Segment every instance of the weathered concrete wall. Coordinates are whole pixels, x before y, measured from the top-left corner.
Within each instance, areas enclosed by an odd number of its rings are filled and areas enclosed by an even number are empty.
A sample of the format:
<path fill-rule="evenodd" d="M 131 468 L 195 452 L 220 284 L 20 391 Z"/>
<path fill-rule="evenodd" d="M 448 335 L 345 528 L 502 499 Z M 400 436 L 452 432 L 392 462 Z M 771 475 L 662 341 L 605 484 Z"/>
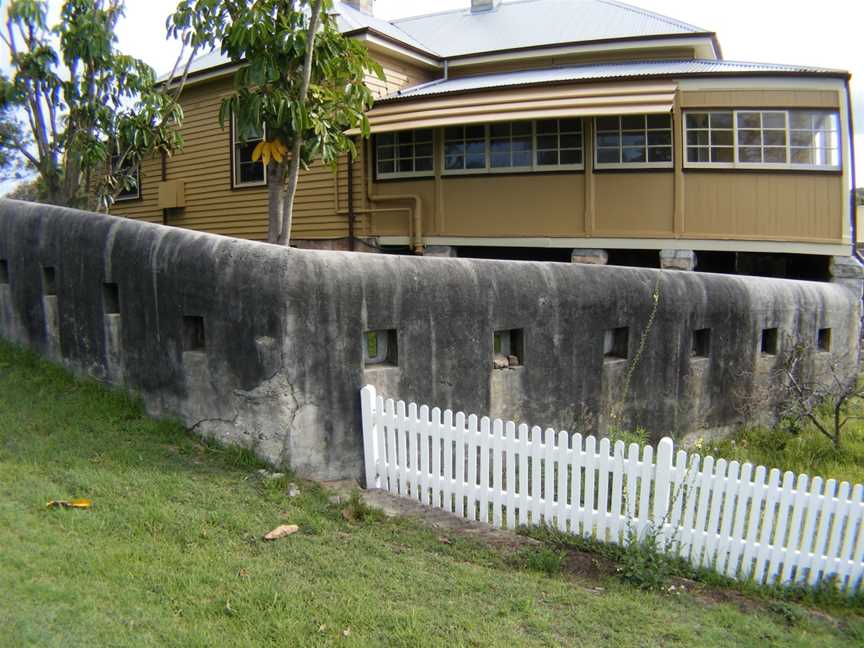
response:
<path fill-rule="evenodd" d="M 835 285 L 669 271 L 579 265 L 422 258 L 293 250 L 69 210 L 3 200 L 0 204 L 0 255 L 8 282 L 0 287 L 0 333 L 74 369 L 136 391 L 154 416 L 177 416 L 201 435 L 249 447 L 263 458 L 317 478 L 357 477 L 363 472 L 358 389 L 369 381 L 389 396 L 585 432 L 605 430 L 616 404 L 622 402 L 621 425 L 643 427 L 656 437 L 723 428 L 740 422 L 748 400 L 795 339 L 814 340 L 819 328 L 831 328 L 831 353 L 811 353 L 810 365 L 838 360 L 851 372 L 856 368 L 860 307 L 851 290 Z M 363 369 L 363 332 L 395 328 L 398 336 L 398 366 Z M 521 329 L 524 342 L 522 367 L 492 369 L 494 331 Z M 604 358 L 604 331 L 629 326 L 629 361 Z M 205 347 L 184 351 L 184 317 L 202 318 Z M 780 353 L 772 357 L 759 354 L 761 330 L 772 326 L 780 330 Z M 692 331 L 711 328 L 709 357 L 691 357 Z M 652 311 L 654 286 L 660 287 L 659 303 L 638 364 L 633 362 Z M 629 392 L 621 393 L 629 367 L 633 367 Z M 120 304 L 114 309 L 112 289 L 103 284 L 116 284 Z M 759 411 L 770 414 L 772 402 Z"/>

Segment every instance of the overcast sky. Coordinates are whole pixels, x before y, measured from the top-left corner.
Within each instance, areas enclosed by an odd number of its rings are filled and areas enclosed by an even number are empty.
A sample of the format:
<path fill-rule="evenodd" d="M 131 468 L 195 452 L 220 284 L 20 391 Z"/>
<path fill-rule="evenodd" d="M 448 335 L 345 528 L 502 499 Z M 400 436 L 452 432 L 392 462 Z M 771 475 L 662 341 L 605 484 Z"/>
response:
<path fill-rule="evenodd" d="M 855 107 L 856 148 L 859 173 L 859 186 L 864 185 L 864 37 L 864 2 L 860 0 L 725 0 L 721 3 L 689 0 L 632 0 L 631 4 L 687 22 L 718 34 L 725 58 L 733 60 L 803 64 L 849 70 L 853 76 L 852 88 Z M 146 60 L 160 74 L 170 70 L 177 55 L 177 44 L 165 42 L 165 19 L 177 4 L 177 0 L 126 0 L 126 17 L 119 27 L 120 45 L 124 52 Z M 376 0 L 375 15 L 388 19 L 468 7 L 471 0 Z M 0 51 L 4 68 L 7 64 L 8 54 Z M 4 15 L 7 0 L 0 0 Z M 60 0 L 52 0 L 52 4 L 60 6 Z"/>

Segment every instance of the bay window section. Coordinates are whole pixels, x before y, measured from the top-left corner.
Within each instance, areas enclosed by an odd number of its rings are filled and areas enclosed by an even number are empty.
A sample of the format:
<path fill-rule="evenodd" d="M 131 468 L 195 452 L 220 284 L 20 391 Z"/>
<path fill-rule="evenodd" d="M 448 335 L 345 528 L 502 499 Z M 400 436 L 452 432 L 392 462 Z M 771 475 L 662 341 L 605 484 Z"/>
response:
<path fill-rule="evenodd" d="M 421 129 L 379 134 L 375 138 L 377 169 L 377 177 L 382 179 L 430 176 L 434 170 L 434 157 L 433 134 L 432 129 Z"/>
<path fill-rule="evenodd" d="M 840 165 L 839 116 L 836 112 L 813 110 L 770 110 L 687 111 L 685 115 L 686 163 L 687 167 L 797 170 L 838 170 Z"/>
<path fill-rule="evenodd" d="M 672 137 L 671 114 L 650 114 L 648 115 L 632 115 L 608 117 L 599 117 L 595 119 L 595 165 L 598 169 L 609 168 L 672 168 Z"/>

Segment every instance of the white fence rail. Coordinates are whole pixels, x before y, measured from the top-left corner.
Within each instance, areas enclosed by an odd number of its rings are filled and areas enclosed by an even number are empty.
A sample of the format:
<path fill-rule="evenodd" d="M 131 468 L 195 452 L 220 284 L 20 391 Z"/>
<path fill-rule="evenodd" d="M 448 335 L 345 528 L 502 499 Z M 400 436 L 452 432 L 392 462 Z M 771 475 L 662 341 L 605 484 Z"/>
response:
<path fill-rule="evenodd" d="M 698 566 L 710 567 L 728 576 L 768 584 L 813 584 L 832 576 L 840 589 L 856 592 L 864 576 L 864 487 L 798 475 L 684 452 L 674 452 L 672 439 L 664 438 L 655 450 L 601 439 L 495 420 L 381 398 L 371 385 L 361 390 L 367 487 L 384 489 L 495 527 L 547 524 L 568 532 L 621 544 L 650 527 L 657 532 L 662 545 Z"/>

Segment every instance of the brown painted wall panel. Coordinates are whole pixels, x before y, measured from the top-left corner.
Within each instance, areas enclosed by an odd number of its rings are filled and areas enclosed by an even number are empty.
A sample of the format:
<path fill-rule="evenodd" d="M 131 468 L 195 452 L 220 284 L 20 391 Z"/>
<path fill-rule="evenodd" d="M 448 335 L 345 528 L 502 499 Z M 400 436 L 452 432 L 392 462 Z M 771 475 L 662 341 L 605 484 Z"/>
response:
<path fill-rule="evenodd" d="M 596 197 L 595 234 L 599 236 L 671 236 L 674 231 L 674 174 L 670 172 L 602 173 L 595 174 Z"/>
<path fill-rule="evenodd" d="M 732 108 L 763 107 L 790 108 L 801 107 L 811 107 L 838 108 L 840 104 L 840 98 L 838 92 L 825 90 L 724 90 L 686 91 L 681 93 L 681 105 L 685 108 L 708 107 L 728 107 Z"/>
<path fill-rule="evenodd" d="M 839 175 L 797 174 L 687 172 L 685 176 L 685 207 L 684 236 L 696 238 L 750 238 L 764 240 L 777 240 L 827 242 L 841 242 L 843 237 L 842 218 L 842 179 Z"/>

